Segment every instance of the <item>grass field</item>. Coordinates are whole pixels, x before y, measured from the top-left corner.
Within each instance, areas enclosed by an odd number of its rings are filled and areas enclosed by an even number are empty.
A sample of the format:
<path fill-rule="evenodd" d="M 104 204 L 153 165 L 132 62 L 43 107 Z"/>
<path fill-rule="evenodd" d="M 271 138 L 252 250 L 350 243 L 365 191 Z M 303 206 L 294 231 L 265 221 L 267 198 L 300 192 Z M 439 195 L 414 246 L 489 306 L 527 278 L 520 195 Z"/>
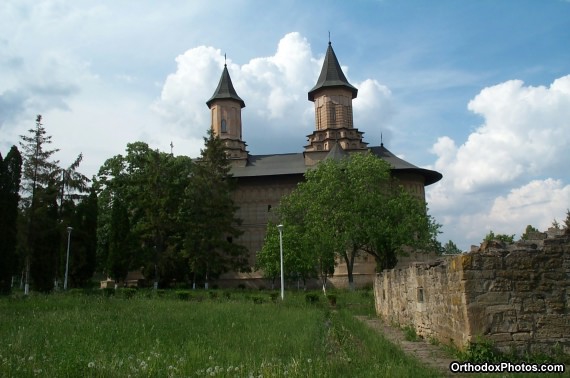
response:
<path fill-rule="evenodd" d="M 202 376 L 235 377 L 362 377 L 402 376 L 428 377 L 439 375 L 425 368 L 355 319 L 354 314 L 374 314 L 371 292 L 338 292 L 336 306 L 332 308 L 321 294 L 317 303 L 307 303 L 305 293 L 287 293 L 284 303 L 268 292 L 222 291 L 181 293 L 161 292 L 157 295 L 150 292 L 125 293 L 107 297 L 100 293 L 88 295 L 76 291 L 66 294 L 15 296 L 0 299 L 0 377 L 46 376 L 51 377 L 179 377 Z"/>

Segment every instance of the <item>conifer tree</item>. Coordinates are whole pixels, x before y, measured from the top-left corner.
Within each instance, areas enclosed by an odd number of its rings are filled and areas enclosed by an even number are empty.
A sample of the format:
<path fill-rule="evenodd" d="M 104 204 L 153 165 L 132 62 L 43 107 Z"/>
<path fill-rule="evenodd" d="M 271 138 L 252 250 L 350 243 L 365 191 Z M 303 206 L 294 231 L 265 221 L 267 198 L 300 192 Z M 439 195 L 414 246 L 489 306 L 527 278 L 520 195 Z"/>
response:
<path fill-rule="evenodd" d="M 50 290 L 49 286 L 55 276 L 56 268 L 56 257 L 59 244 L 57 239 L 53 242 L 54 234 L 57 230 L 57 176 L 59 172 L 59 161 L 52 160 L 52 156 L 58 149 L 47 149 L 48 145 L 52 143 L 51 136 L 47 135 L 42 123 L 42 115 L 37 115 L 35 128 L 28 130 L 29 135 L 21 135 L 20 145 L 22 149 L 23 161 L 23 189 L 24 193 L 23 200 L 24 208 L 27 219 L 27 230 L 25 252 L 25 275 L 26 283 L 25 292 L 28 293 L 30 275 L 33 271 L 33 278 L 38 289 L 44 291 Z"/>
<path fill-rule="evenodd" d="M 0 260 L 0 294 L 8 294 L 11 290 L 11 278 L 16 269 L 17 253 L 16 255 L 18 209 L 19 195 L 21 176 L 22 158 L 16 146 L 12 146 L 4 161 L 0 153 Z"/>
<path fill-rule="evenodd" d="M 238 208 L 234 203 L 231 195 L 235 185 L 230 173 L 231 167 L 223 146 L 223 142 L 209 130 L 208 137 L 204 138 L 205 146 L 198 161 L 194 166 L 191 185 L 186 189 L 185 200 L 181 210 L 183 214 L 188 232 L 185 239 L 184 249 L 194 276 L 194 283 L 198 280 L 204 281 L 207 289 L 209 281 L 230 270 L 234 271 L 247 269 L 247 250 L 242 246 L 233 242 L 242 232 L 237 228 L 242 221 L 234 216 Z"/>

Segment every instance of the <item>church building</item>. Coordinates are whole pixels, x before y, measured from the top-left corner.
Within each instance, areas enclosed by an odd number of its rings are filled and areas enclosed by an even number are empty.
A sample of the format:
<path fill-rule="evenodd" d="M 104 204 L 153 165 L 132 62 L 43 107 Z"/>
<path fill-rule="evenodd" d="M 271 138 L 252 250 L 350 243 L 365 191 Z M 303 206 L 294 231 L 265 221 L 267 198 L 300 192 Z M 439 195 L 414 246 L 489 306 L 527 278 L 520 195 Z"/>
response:
<path fill-rule="evenodd" d="M 235 242 L 245 246 L 250 252 L 249 263 L 254 267 L 256 254 L 262 249 L 268 221 L 273 218 L 273 210 L 278 206 L 282 196 L 293 191 L 298 183 L 302 181 L 308 168 L 325 159 L 339 159 L 352 153 L 370 151 L 390 164 L 392 175 L 409 191 L 425 201 L 424 188 L 440 180 L 443 176 L 438 172 L 418 167 L 397 157 L 384 146 L 368 146 L 363 137 L 364 132 L 354 126 L 352 101 L 357 97 L 358 89 L 350 84 L 344 74 L 330 42 L 329 42 L 321 73 L 315 85 L 308 93 L 308 100 L 314 103 L 315 118 L 314 129 L 309 135 L 302 152 L 266 155 L 251 155 L 242 136 L 242 110 L 245 106 L 244 100 L 237 94 L 225 64 L 218 86 L 213 95 L 206 103 L 211 112 L 211 126 L 214 133 L 223 141 L 232 166 L 232 173 L 238 184 L 233 198 L 239 209 L 236 214 L 243 222 L 241 226 L 243 233 Z M 268 287 L 261 272 L 246 273 L 230 273 L 222 276 L 218 282 L 219 286 L 236 286 L 240 284 L 251 287 Z M 375 260 L 362 255 L 355 264 L 353 273 L 356 286 L 372 283 L 375 273 Z M 330 284 L 339 287 L 346 286 L 348 282 L 344 264 L 338 264 Z"/>

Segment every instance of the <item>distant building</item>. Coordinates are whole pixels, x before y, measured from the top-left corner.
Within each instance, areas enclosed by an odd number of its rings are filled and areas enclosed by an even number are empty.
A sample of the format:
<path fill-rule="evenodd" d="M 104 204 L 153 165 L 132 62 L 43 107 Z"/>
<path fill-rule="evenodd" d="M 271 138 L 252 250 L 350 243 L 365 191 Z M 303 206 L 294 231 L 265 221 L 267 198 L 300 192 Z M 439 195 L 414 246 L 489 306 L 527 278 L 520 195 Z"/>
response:
<path fill-rule="evenodd" d="M 354 127 L 352 100 L 357 97 L 358 90 L 347 81 L 330 42 L 329 43 L 322 69 L 316 84 L 308 93 L 308 100 L 315 103 L 315 130 L 307 136 L 308 140 L 303 152 L 266 155 L 252 155 L 247 150 L 247 145 L 242 137 L 242 122 L 241 111 L 246 105 L 234 89 L 226 64 L 223 70 L 219 83 L 213 95 L 206 103 L 211 112 L 211 126 L 214 133 L 222 139 L 233 167 L 231 172 L 239 184 L 233 198 L 239 207 L 237 216 L 243 220 L 243 235 L 233 242 L 243 245 L 250 251 L 250 264 L 254 265 L 257 252 L 261 249 L 266 232 L 266 226 L 283 195 L 290 193 L 303 178 L 308 168 L 327 158 L 338 159 L 349 154 L 370 151 L 392 165 L 392 174 L 410 192 L 425 200 L 425 187 L 438 181 L 443 177 L 439 172 L 420 168 L 397 157 L 383 145 L 371 147 L 363 140 L 363 132 Z M 267 286 L 259 272 L 245 274 L 239 273 L 225 274 L 218 282 L 220 286 L 235 286 L 241 283 L 253 287 Z M 361 285 L 373 282 L 375 262 L 363 256 L 355 263 L 354 272 L 355 283 Z M 345 265 L 340 263 L 331 282 L 334 286 L 347 285 Z"/>

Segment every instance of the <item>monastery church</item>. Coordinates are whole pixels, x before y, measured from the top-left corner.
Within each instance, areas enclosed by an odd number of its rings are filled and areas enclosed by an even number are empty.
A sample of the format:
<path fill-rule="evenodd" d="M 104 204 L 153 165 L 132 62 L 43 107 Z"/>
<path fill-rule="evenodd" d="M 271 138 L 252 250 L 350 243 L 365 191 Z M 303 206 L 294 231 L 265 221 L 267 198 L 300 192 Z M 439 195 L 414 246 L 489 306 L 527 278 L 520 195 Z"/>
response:
<path fill-rule="evenodd" d="M 364 133 L 354 126 L 352 102 L 357 96 L 358 90 L 347 81 L 330 42 L 329 42 L 321 73 L 315 85 L 308 93 L 308 100 L 314 103 L 315 121 L 314 128 L 302 152 L 267 155 L 253 155 L 248 152 L 246 143 L 242 137 L 242 120 L 241 111 L 245 106 L 244 100 L 237 94 L 225 64 L 218 86 L 213 95 L 206 103 L 211 112 L 211 126 L 213 131 L 223 142 L 232 166 L 232 173 L 237 182 L 237 188 L 234 193 L 234 200 L 239 209 L 236 216 L 244 221 L 241 226 L 243 234 L 233 242 L 245 246 L 249 251 L 249 265 L 254 266 L 256 253 L 262 249 L 268 221 L 275 218 L 273 210 L 278 206 L 282 196 L 291 192 L 302 179 L 308 168 L 325 159 L 340 159 L 348 154 L 369 151 L 388 162 L 392 166 L 391 173 L 407 190 L 425 201 L 424 188 L 440 180 L 442 176 L 439 172 L 420 168 L 395 156 L 383 145 L 370 147 L 363 139 Z M 246 273 L 227 273 L 217 281 L 220 287 L 242 284 L 251 287 L 266 287 L 267 283 L 260 272 Z M 375 275 L 375 260 L 362 255 L 354 265 L 354 281 L 357 286 L 372 283 Z M 337 287 L 348 286 L 345 264 L 340 262 L 330 283 Z"/>

